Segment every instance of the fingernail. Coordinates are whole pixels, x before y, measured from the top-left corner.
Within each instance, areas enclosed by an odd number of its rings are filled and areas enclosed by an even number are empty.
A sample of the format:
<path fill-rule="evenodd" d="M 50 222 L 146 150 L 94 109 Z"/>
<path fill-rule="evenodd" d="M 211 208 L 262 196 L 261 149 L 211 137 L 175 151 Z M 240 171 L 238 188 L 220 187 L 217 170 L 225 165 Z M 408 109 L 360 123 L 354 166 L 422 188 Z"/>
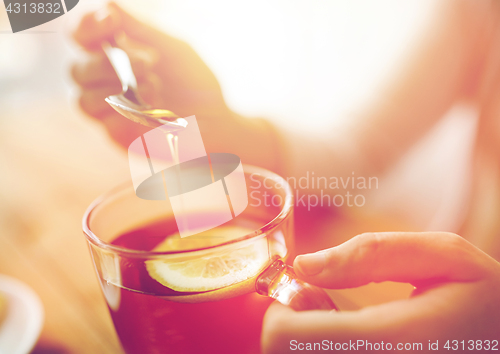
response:
<path fill-rule="evenodd" d="M 297 261 L 296 267 L 297 265 L 299 269 L 303 274 L 311 276 L 318 274 L 324 269 L 325 263 L 325 254 L 326 253 L 322 252 L 315 253 L 297 256 L 296 263 Z"/>

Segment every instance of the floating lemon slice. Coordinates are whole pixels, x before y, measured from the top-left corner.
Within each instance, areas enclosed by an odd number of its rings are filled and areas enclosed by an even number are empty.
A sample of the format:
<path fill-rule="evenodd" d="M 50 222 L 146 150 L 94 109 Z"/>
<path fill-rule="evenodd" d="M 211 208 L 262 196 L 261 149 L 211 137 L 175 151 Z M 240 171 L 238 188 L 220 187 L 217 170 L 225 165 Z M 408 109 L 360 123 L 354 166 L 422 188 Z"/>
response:
<path fill-rule="evenodd" d="M 201 256 L 198 258 L 171 260 L 162 259 L 146 261 L 146 267 L 151 277 L 170 289 L 182 292 L 199 292 L 219 289 L 248 279 L 258 274 L 267 264 L 269 258 L 266 238 L 261 238 L 236 249 L 215 250 L 209 254 Z M 207 247 L 223 243 L 250 233 L 252 229 L 236 226 L 226 226 L 217 228 L 186 238 L 181 238 L 175 235 L 169 237 L 153 250 L 157 251 L 182 250 Z"/>

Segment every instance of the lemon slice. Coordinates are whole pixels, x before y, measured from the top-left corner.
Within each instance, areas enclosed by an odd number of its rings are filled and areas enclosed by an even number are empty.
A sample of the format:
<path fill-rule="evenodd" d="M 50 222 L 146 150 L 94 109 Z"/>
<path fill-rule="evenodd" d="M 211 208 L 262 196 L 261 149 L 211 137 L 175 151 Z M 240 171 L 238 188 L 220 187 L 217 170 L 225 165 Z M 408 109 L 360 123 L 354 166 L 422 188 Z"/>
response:
<path fill-rule="evenodd" d="M 167 251 L 171 251 L 190 250 L 218 245 L 244 236 L 253 232 L 253 229 L 248 227 L 236 226 L 222 226 L 187 237 L 181 238 L 178 232 L 169 236 L 152 250 L 155 251 L 160 252 Z"/>
<path fill-rule="evenodd" d="M 256 275 L 266 266 L 268 259 L 268 248 L 266 238 L 261 238 L 236 249 L 215 250 L 209 254 L 192 259 L 169 260 L 163 259 L 145 261 L 146 267 L 151 277 L 163 285 L 176 291 L 185 292 L 199 292 L 219 289 L 248 279 Z M 227 226 L 217 228 L 197 235 L 182 239 L 171 236 L 154 249 L 154 251 L 163 251 L 184 249 L 189 244 L 191 249 L 216 245 L 241 236 L 250 233 L 251 229 L 235 226 Z"/>

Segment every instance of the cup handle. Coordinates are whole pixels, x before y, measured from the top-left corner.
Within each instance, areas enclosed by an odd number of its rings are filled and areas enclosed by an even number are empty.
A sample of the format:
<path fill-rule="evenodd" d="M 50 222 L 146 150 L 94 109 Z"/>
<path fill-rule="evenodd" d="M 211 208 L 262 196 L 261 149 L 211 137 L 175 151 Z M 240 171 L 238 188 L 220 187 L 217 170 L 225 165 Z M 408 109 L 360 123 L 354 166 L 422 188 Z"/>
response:
<path fill-rule="evenodd" d="M 292 268 L 279 259 L 277 259 L 260 274 L 256 282 L 256 290 L 259 294 L 273 298 L 282 304 L 290 307 L 295 311 L 318 310 L 339 310 L 325 291 L 321 288 L 312 285 L 298 279 Z"/>

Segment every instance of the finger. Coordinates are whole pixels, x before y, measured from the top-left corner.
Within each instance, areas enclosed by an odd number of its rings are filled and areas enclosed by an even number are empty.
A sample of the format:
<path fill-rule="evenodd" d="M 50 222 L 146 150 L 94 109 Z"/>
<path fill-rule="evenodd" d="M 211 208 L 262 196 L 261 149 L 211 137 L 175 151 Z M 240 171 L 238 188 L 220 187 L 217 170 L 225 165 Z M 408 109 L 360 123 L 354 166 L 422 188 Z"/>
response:
<path fill-rule="evenodd" d="M 320 343 L 325 340 L 335 343 L 343 343 L 360 340 L 372 342 L 391 341 L 395 340 L 401 332 L 412 326 L 412 331 L 421 331 L 420 326 L 416 326 L 419 318 L 425 317 L 424 313 L 415 310 L 422 309 L 409 306 L 401 302 L 393 303 L 366 308 L 356 312 L 344 312 L 314 311 L 296 312 L 287 307 L 277 303 L 272 304 L 264 317 L 261 341 L 262 350 L 265 354 L 294 352 L 294 344 L 301 343 Z M 321 352 L 317 350 L 307 352 Z"/>
<path fill-rule="evenodd" d="M 287 307 L 277 303 L 272 304 L 264 317 L 261 341 L 264 354 L 293 352 L 292 341 L 307 343 L 321 342 L 325 340 L 340 343 L 363 341 L 391 343 L 394 347 L 397 343 L 418 342 L 426 344 L 429 340 L 436 341 L 438 335 L 442 338 L 451 337 L 458 339 L 477 338 L 498 334 L 499 319 L 480 310 L 470 304 L 492 286 L 490 282 L 478 286 L 470 284 L 451 283 L 429 291 L 424 295 L 365 308 L 358 311 L 335 312 L 323 311 L 313 311 L 297 312 Z M 496 303 L 496 299 L 489 299 L 489 307 Z M 360 347 L 358 351 L 367 352 L 366 348 Z"/>
<path fill-rule="evenodd" d="M 106 9 L 99 12 L 90 13 L 84 16 L 77 29 L 73 34 L 74 39 L 83 47 L 90 51 L 99 50 L 102 42 L 112 38 L 120 32 L 124 32 L 127 36 L 145 44 L 152 46 L 157 46 L 159 42 L 169 39 L 169 37 L 160 31 L 138 20 L 129 14 L 116 4 L 111 1 Z"/>
<path fill-rule="evenodd" d="M 102 42 L 113 38 L 120 28 L 120 20 L 117 14 L 109 10 L 105 16 L 101 16 L 94 12 L 85 15 L 80 22 L 79 26 L 77 28 L 73 33 L 73 37 L 77 43 L 81 45 L 85 49 L 89 51 L 100 51 Z"/>
<path fill-rule="evenodd" d="M 132 16 L 114 3 L 109 3 L 108 8 L 113 18 L 119 19 L 119 30 L 126 34 L 125 41 L 120 41 L 121 45 L 126 47 L 128 43 L 127 39 L 146 45 L 145 47 L 150 49 L 154 47 L 153 53 L 149 53 L 151 57 L 150 59 L 154 64 L 158 59 L 158 54 L 163 59 L 158 68 L 165 70 L 165 75 L 172 76 L 172 68 L 175 68 L 177 73 L 182 73 L 186 80 L 190 79 L 195 79 L 199 85 L 203 85 L 207 80 L 211 82 L 215 79 L 208 69 L 200 71 L 199 67 L 205 67 L 204 63 L 187 43 L 176 38 L 172 37 L 141 21 Z M 205 73 L 200 76 L 200 72 Z M 193 68 L 199 68 L 194 71 Z"/>
<path fill-rule="evenodd" d="M 407 282 L 418 285 L 428 281 L 472 281 L 478 279 L 488 268 L 486 264 L 491 259 L 464 239 L 454 234 L 436 232 L 418 233 L 387 232 L 389 233 L 370 233 L 359 235 L 339 246 L 312 254 L 298 256 L 293 264 L 298 275 L 306 281 L 322 287 L 335 288 L 355 287 L 374 282 L 390 281 Z"/>
<path fill-rule="evenodd" d="M 117 27 L 124 32 L 129 37 L 142 43 L 155 47 L 161 42 L 171 38 L 162 32 L 151 26 L 138 20 L 125 11 L 113 1 L 108 4 L 108 10 L 111 18 L 111 22 L 115 21 L 117 23 Z"/>
<path fill-rule="evenodd" d="M 86 89 L 81 92 L 79 103 L 82 110 L 89 115 L 95 118 L 100 119 L 105 116 L 112 114 L 115 110 L 104 100 L 109 96 L 118 94 L 122 91 L 120 83 L 116 82 L 115 85 L 104 86 L 91 89 Z M 147 103 L 151 105 L 158 103 L 158 95 L 157 95 L 159 84 L 159 80 L 154 76 L 150 76 L 147 81 L 139 83 L 139 94 L 145 101 Z"/>
<path fill-rule="evenodd" d="M 88 60 L 79 62 L 73 65 L 71 72 L 73 78 L 78 85 L 85 88 L 90 88 L 102 86 L 115 86 L 120 84 L 117 76 L 107 57 L 102 53 L 100 54 L 92 55 Z M 130 56 L 132 68 L 138 82 L 140 82 L 144 80 L 151 70 L 148 64 L 135 56 Z"/>

